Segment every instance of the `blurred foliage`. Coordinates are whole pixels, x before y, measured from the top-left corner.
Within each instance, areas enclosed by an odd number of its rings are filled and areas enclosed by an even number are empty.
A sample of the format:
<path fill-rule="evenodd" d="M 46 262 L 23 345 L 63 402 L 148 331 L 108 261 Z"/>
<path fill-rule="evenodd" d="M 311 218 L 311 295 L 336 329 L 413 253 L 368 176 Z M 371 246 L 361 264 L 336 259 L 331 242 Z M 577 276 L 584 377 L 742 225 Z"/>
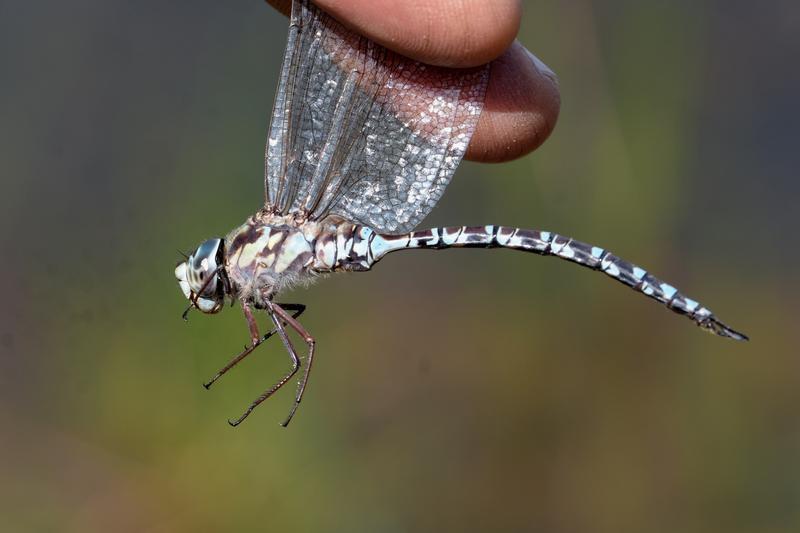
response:
<path fill-rule="evenodd" d="M 263 348 L 209 391 L 200 387 L 248 338 L 240 311 L 180 321 L 184 303 L 171 274 L 178 252 L 234 226 L 260 205 L 264 133 L 284 44 L 286 20 L 259 2 L 78 2 L 0 2 L 0 155 L 4 176 L 0 207 L 3 292 L 7 302 L 0 311 L 0 510 L 6 531 L 382 531 L 794 532 L 800 528 L 800 459 L 797 248 L 797 165 L 800 11 L 795 2 L 528 1 L 520 39 L 558 72 L 563 93 L 562 116 L 553 138 L 536 154 L 502 166 L 465 164 L 428 224 L 498 223 L 548 229 L 602 245 L 672 281 L 754 338 L 748 345 L 707 336 L 684 320 L 600 276 L 558 261 L 495 250 L 397 254 L 369 274 L 339 276 L 282 298 L 310 305 L 303 322 L 318 339 L 318 356 L 306 399 L 289 430 L 278 427 L 292 400 L 288 391 L 270 400 L 236 431 L 225 424 L 288 367 L 279 345 Z"/>

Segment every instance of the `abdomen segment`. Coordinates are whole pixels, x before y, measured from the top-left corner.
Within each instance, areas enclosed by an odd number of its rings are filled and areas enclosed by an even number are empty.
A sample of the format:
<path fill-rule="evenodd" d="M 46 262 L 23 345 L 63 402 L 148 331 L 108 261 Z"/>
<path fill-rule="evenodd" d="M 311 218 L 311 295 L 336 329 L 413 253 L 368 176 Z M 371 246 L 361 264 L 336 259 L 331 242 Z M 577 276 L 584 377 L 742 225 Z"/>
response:
<path fill-rule="evenodd" d="M 711 311 L 696 301 L 684 295 L 671 285 L 655 277 L 642 268 L 618 257 L 603 248 L 550 232 L 503 226 L 488 225 L 435 228 L 401 235 L 387 235 L 373 234 L 369 240 L 369 266 L 390 252 L 402 249 L 424 248 L 439 249 L 458 247 L 492 248 L 499 247 L 558 257 L 604 273 L 616 280 L 647 296 L 660 302 L 676 313 L 687 316 L 699 326 L 720 336 L 747 341 L 747 336 L 732 329 L 717 319 Z"/>

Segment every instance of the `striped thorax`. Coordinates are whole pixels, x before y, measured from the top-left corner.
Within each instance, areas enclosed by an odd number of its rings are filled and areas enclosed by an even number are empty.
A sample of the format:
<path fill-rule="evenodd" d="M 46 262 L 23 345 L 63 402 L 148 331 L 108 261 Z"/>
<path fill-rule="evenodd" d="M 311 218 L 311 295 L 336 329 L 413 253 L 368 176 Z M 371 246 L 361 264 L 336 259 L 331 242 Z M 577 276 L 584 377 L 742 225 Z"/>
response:
<path fill-rule="evenodd" d="M 314 256 L 313 245 L 318 229 L 316 224 L 295 225 L 291 218 L 257 214 L 232 231 L 225 239 L 229 244 L 226 253 L 226 267 L 235 295 L 246 302 L 251 302 L 262 309 L 266 302 L 282 290 L 299 283 L 308 283 L 313 277 L 307 268 L 312 264 Z"/>

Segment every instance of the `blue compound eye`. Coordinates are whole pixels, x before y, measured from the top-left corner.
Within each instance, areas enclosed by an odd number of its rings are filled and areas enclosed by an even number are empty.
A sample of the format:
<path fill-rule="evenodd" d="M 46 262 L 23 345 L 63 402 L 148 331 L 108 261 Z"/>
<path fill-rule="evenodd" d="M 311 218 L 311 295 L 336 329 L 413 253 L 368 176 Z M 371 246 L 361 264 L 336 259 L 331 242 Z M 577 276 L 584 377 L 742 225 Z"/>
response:
<path fill-rule="evenodd" d="M 192 291 L 200 295 L 207 297 L 214 295 L 217 291 L 218 279 L 208 280 L 209 275 L 218 278 L 217 270 L 219 266 L 220 252 L 222 248 L 222 240 L 214 238 L 203 242 L 190 257 L 187 263 L 187 281 Z"/>
<path fill-rule="evenodd" d="M 214 238 L 203 242 L 187 260 L 176 267 L 175 274 L 184 295 L 201 311 L 207 313 L 215 313 L 221 308 L 224 297 L 224 291 L 223 275 L 219 272 L 224 260 L 224 243 L 222 239 Z"/>

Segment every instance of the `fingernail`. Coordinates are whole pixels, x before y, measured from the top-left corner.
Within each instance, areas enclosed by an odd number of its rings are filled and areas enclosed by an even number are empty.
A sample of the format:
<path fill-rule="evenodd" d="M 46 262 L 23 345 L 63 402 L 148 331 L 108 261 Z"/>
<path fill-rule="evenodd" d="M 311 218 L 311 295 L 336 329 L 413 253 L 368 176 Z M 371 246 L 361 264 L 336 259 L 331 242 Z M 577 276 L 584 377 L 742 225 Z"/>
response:
<path fill-rule="evenodd" d="M 527 53 L 537 70 L 553 82 L 557 87 L 559 84 L 558 77 L 550 67 L 549 67 L 535 55 L 530 51 L 526 49 Z"/>

